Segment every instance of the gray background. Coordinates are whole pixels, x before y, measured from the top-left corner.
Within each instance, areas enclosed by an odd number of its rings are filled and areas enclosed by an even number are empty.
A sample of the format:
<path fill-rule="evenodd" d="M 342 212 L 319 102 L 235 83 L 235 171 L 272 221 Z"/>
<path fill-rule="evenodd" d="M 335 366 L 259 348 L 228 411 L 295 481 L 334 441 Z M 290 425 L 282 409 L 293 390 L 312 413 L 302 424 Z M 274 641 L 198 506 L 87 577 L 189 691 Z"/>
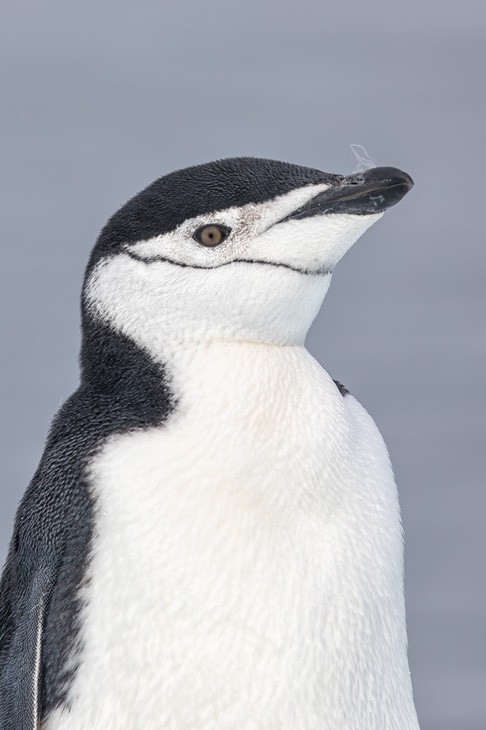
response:
<path fill-rule="evenodd" d="M 406 583 L 411 667 L 418 710 L 424 730 L 478 730 L 486 727 L 486 658 L 484 540 L 486 493 L 484 480 L 485 426 L 484 250 L 485 14 L 482 2 L 435 0 L 329 2 L 248 0 L 243 5 L 215 0 L 199 3 L 85 1 L 81 3 L 18 1 L 2 8 L 1 69 L 1 224 L 2 228 L 1 299 L 1 434 L 0 555 L 4 554 L 17 501 L 35 469 L 51 416 L 77 382 L 78 296 L 87 254 L 106 218 L 131 195 L 168 170 L 218 157 L 246 154 L 284 159 L 336 172 L 351 172 L 356 164 L 348 145 L 361 142 L 378 164 L 404 167 L 416 179 L 416 189 L 361 240 L 340 264 L 327 299 L 309 337 L 309 347 L 332 375 L 343 381 L 373 414 L 389 445 L 399 484 L 406 537 Z"/>

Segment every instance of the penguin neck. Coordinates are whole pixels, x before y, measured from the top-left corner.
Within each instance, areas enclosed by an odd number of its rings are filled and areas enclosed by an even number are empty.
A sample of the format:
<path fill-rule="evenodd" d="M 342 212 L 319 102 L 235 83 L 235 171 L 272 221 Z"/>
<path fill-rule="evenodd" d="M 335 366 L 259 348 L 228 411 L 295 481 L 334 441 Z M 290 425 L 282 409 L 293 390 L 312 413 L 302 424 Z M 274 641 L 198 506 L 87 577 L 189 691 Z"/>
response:
<path fill-rule="evenodd" d="M 246 346 L 258 348 L 298 347 L 304 344 L 299 342 L 285 344 L 254 339 L 233 339 L 206 337 L 195 338 L 173 335 L 162 335 L 156 338 L 143 338 L 138 342 L 99 318 L 88 315 L 83 317 L 83 332 L 80 356 L 81 382 L 99 392 L 113 393 L 135 383 L 152 387 L 163 378 L 167 380 L 169 371 L 173 371 L 181 361 L 187 361 L 202 356 L 215 348 L 234 349 Z"/>
<path fill-rule="evenodd" d="M 192 337 L 171 333 L 159 332 L 156 336 L 149 333 L 141 337 L 137 341 L 91 312 L 84 310 L 83 315 L 83 332 L 80 356 L 81 376 L 81 386 L 89 388 L 97 393 L 112 397 L 117 393 L 131 392 L 137 398 L 155 397 L 162 394 L 166 398 L 169 381 L 181 368 L 185 369 L 192 362 L 200 362 L 215 351 L 240 349 L 247 347 L 261 349 L 289 348 L 303 346 L 301 342 L 286 343 L 272 342 L 257 339 L 233 338 L 215 338 L 210 336 Z"/>
<path fill-rule="evenodd" d="M 207 409 L 225 412 L 234 392 L 247 393 L 250 400 L 255 389 L 259 389 L 263 378 L 266 390 L 272 386 L 278 389 L 282 372 L 292 371 L 298 381 L 301 362 L 313 359 L 301 343 L 286 345 L 252 340 L 165 338 L 153 348 L 138 342 L 97 317 L 88 315 L 83 318 L 83 336 L 80 360 L 81 368 L 81 388 L 90 393 L 99 407 L 109 403 L 110 410 L 117 409 L 132 415 L 131 423 L 158 426 L 171 411 L 191 411 L 196 419 L 200 410 L 202 420 Z M 329 378 L 329 388 L 334 395 L 335 387 L 333 381 Z"/>

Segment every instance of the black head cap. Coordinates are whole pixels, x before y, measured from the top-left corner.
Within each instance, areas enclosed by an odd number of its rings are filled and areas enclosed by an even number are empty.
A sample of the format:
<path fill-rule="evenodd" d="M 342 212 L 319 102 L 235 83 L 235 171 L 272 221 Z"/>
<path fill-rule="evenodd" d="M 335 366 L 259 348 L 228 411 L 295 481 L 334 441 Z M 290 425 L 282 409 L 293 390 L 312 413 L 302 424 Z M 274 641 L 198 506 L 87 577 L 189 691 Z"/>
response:
<path fill-rule="evenodd" d="M 338 176 L 293 164 L 266 159 L 242 157 L 224 159 L 176 171 L 158 179 L 126 203 L 108 222 L 102 231 L 92 254 L 90 266 L 101 256 L 116 252 L 120 245 L 150 238 L 173 230 L 187 219 L 235 206 L 239 207 L 251 203 L 261 203 L 306 185 L 325 183 L 331 184 L 336 182 Z"/>

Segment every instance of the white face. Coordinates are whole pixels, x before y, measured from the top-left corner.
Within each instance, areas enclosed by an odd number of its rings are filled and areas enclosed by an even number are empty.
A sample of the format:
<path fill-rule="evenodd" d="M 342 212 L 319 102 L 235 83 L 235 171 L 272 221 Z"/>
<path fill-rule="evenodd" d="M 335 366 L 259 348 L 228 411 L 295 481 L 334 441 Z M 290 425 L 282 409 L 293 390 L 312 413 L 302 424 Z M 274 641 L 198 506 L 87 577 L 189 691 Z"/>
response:
<path fill-rule="evenodd" d="M 125 246 L 116 255 L 99 260 L 89 278 L 85 294 L 90 308 L 117 329 L 151 351 L 162 351 L 165 342 L 173 341 L 244 340 L 277 344 L 302 344 L 326 294 L 335 265 L 365 230 L 380 218 L 382 213 L 369 215 L 329 214 L 279 222 L 330 186 L 319 184 L 298 188 L 269 202 L 232 208 L 187 220 L 171 232 Z M 205 247 L 192 236 L 199 227 L 216 223 L 232 230 L 229 236 L 217 247 Z"/>

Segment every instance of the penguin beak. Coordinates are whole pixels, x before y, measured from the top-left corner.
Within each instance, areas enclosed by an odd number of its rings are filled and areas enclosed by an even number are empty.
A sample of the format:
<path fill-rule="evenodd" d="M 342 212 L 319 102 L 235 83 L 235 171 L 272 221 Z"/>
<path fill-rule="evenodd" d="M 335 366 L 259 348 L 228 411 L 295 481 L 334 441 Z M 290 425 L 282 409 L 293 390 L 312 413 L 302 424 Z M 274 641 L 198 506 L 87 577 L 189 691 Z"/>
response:
<path fill-rule="evenodd" d="M 313 198 L 300 208 L 281 221 L 296 220 L 317 215 L 340 213 L 356 215 L 367 215 L 380 213 L 399 202 L 413 186 L 414 182 L 408 174 L 396 168 L 390 167 L 375 167 L 364 172 L 345 177 L 337 177 L 335 184 Z"/>

